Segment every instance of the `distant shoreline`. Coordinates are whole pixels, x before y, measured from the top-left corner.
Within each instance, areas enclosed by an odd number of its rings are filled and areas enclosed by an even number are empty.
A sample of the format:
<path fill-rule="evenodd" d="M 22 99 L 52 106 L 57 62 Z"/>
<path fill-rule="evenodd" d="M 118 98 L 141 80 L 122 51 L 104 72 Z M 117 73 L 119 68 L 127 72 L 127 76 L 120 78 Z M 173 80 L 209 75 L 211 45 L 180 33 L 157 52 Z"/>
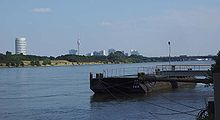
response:
<path fill-rule="evenodd" d="M 40 64 L 38 65 L 33 65 L 29 64 L 32 62 L 30 61 L 21 61 L 25 64 L 22 66 L 16 66 L 18 67 L 14 66 L 8 66 L 4 63 L 0 63 L 0 68 L 20 68 L 35 67 L 52 67 L 67 66 L 71 66 L 86 65 L 95 65 L 106 64 L 106 63 L 100 62 L 71 62 L 64 60 L 51 60 L 51 64 L 43 65 L 43 61 L 39 61 Z M 107 64 L 111 64 L 109 63 L 107 63 Z"/>
<path fill-rule="evenodd" d="M 96 56 L 75 55 L 68 54 L 55 57 L 51 56 L 50 57 L 46 56 L 27 55 L 19 54 L 11 54 L 13 53 L 7 51 L 5 55 L 0 53 L 0 68 L 5 67 L 13 67 L 40 66 L 56 66 L 77 65 L 85 65 L 90 64 L 88 65 L 101 64 L 112 64 L 141 63 L 158 62 L 179 61 L 194 61 L 199 60 L 197 61 L 210 60 L 216 60 L 214 59 L 218 56 L 187 56 L 187 55 L 168 57 L 169 56 L 159 57 L 147 57 L 140 55 L 132 55 L 128 56 L 123 53 L 124 52 L 118 51 L 112 53 L 107 56 L 100 56 L 102 55 Z"/>
<path fill-rule="evenodd" d="M 51 60 L 51 64 L 43 65 L 42 62 L 44 61 L 40 61 L 40 65 L 39 66 L 35 65 L 34 66 L 29 63 L 32 61 L 21 61 L 24 62 L 24 66 L 6 66 L 6 64 L 4 63 L 0 63 L 0 69 L 3 68 L 25 68 L 40 67 L 57 67 L 70 66 L 74 66 L 89 65 L 96 65 L 111 64 L 136 64 L 134 63 L 121 63 L 123 62 L 119 63 L 112 63 L 108 62 L 110 63 L 98 62 L 71 62 L 64 60 Z M 153 63 L 151 62 L 139 62 L 142 63 Z M 183 61 L 175 61 L 178 62 L 185 62 Z M 162 61 L 156 61 L 158 62 L 162 62 Z M 167 62 L 168 61 L 164 61 L 163 62 Z M 191 61 L 196 61 L 194 60 L 193 60 Z M 172 62 L 174 62 L 173 60 Z"/>

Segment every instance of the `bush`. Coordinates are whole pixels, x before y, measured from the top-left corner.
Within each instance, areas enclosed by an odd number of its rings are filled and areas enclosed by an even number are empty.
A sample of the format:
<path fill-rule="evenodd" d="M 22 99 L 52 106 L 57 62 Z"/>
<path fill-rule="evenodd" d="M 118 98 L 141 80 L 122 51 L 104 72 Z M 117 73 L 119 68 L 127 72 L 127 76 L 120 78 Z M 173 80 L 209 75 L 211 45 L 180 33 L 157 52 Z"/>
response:
<path fill-rule="evenodd" d="M 219 51 L 215 60 L 216 63 L 212 65 L 212 72 L 215 73 L 220 73 L 220 51 Z"/>
<path fill-rule="evenodd" d="M 51 65 L 51 60 L 50 59 L 46 59 L 42 61 L 44 62 L 41 64 L 46 65 Z"/>
<path fill-rule="evenodd" d="M 35 61 L 31 61 L 30 64 L 31 66 L 35 66 Z"/>
<path fill-rule="evenodd" d="M 7 67 L 10 67 L 10 63 L 8 61 L 6 64 Z"/>
<path fill-rule="evenodd" d="M 24 67 L 24 63 L 22 62 L 19 64 L 23 67 Z"/>
<path fill-rule="evenodd" d="M 31 66 L 41 66 L 40 62 L 37 60 L 36 61 L 32 60 L 30 63 Z"/>
<path fill-rule="evenodd" d="M 15 63 L 13 62 L 12 61 L 11 66 L 15 66 Z"/>
<path fill-rule="evenodd" d="M 41 66 L 40 62 L 39 61 L 35 61 L 35 65 L 37 66 Z"/>

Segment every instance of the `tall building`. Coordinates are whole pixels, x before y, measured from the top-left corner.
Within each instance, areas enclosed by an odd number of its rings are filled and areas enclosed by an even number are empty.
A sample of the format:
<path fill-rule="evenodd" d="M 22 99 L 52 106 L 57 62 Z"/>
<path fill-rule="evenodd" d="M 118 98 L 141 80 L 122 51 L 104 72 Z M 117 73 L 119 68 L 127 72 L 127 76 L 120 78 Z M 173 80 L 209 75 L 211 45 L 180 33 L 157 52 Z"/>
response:
<path fill-rule="evenodd" d="M 78 50 L 72 49 L 70 51 L 69 49 L 69 54 L 74 55 L 76 55 L 77 51 Z"/>
<path fill-rule="evenodd" d="M 107 54 L 105 50 L 102 50 L 98 52 L 103 56 L 107 56 Z"/>
<path fill-rule="evenodd" d="M 22 37 L 18 38 L 16 38 L 15 43 L 15 53 L 17 54 L 21 54 L 22 53 L 24 55 L 28 54 L 27 53 L 27 47 L 26 49 L 27 45 L 26 38 Z"/>

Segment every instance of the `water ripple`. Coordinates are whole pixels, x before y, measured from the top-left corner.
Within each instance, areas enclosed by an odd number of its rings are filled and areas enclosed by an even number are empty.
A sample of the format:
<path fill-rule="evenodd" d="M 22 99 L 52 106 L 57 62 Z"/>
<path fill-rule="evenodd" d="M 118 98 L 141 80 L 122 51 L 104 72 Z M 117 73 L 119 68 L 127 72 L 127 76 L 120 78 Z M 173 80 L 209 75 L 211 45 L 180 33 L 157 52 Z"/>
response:
<path fill-rule="evenodd" d="M 61 96 L 69 96 L 73 95 L 73 93 L 69 93 L 67 94 L 54 94 L 50 95 L 38 96 L 22 97 L 10 97 L 0 98 L 1 99 L 29 99 L 42 98 L 47 98 Z"/>

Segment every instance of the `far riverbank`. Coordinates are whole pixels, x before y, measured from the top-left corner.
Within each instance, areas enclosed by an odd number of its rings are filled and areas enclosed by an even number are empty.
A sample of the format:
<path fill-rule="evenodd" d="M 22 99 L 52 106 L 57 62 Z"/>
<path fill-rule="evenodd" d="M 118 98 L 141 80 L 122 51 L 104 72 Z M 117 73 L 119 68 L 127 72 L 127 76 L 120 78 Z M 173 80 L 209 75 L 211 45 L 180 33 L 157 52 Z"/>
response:
<path fill-rule="evenodd" d="M 131 63 L 142 63 L 161 62 L 176 61 L 204 61 L 202 60 L 208 61 L 213 60 L 217 57 L 215 56 L 185 56 L 187 55 L 182 56 L 166 57 L 168 56 L 162 57 L 147 57 L 140 55 L 132 55 L 128 56 L 123 53 L 124 52 L 118 51 L 112 53 L 107 56 L 94 56 L 76 55 L 66 54 L 68 55 L 63 55 L 55 57 L 51 56 L 50 57 L 46 56 L 27 55 L 19 54 L 11 54 L 13 53 L 7 51 L 6 54 L 4 54 L 0 53 L 0 67 L 17 67 L 36 66 L 62 66 L 71 65 L 100 64 L 112 64 Z"/>
<path fill-rule="evenodd" d="M 101 64 L 105 64 L 107 63 L 99 62 L 72 62 L 65 60 L 52 60 L 51 59 L 50 64 L 44 64 L 43 61 L 39 61 L 39 64 L 32 64 L 31 61 L 22 61 L 23 65 L 15 66 L 17 65 L 10 65 L 10 66 L 5 63 L 0 63 L 0 68 L 7 68 L 22 67 L 45 67 L 60 66 L 68 66 L 83 65 L 96 65 Z M 108 63 L 106 64 L 111 64 L 109 63 Z"/>

